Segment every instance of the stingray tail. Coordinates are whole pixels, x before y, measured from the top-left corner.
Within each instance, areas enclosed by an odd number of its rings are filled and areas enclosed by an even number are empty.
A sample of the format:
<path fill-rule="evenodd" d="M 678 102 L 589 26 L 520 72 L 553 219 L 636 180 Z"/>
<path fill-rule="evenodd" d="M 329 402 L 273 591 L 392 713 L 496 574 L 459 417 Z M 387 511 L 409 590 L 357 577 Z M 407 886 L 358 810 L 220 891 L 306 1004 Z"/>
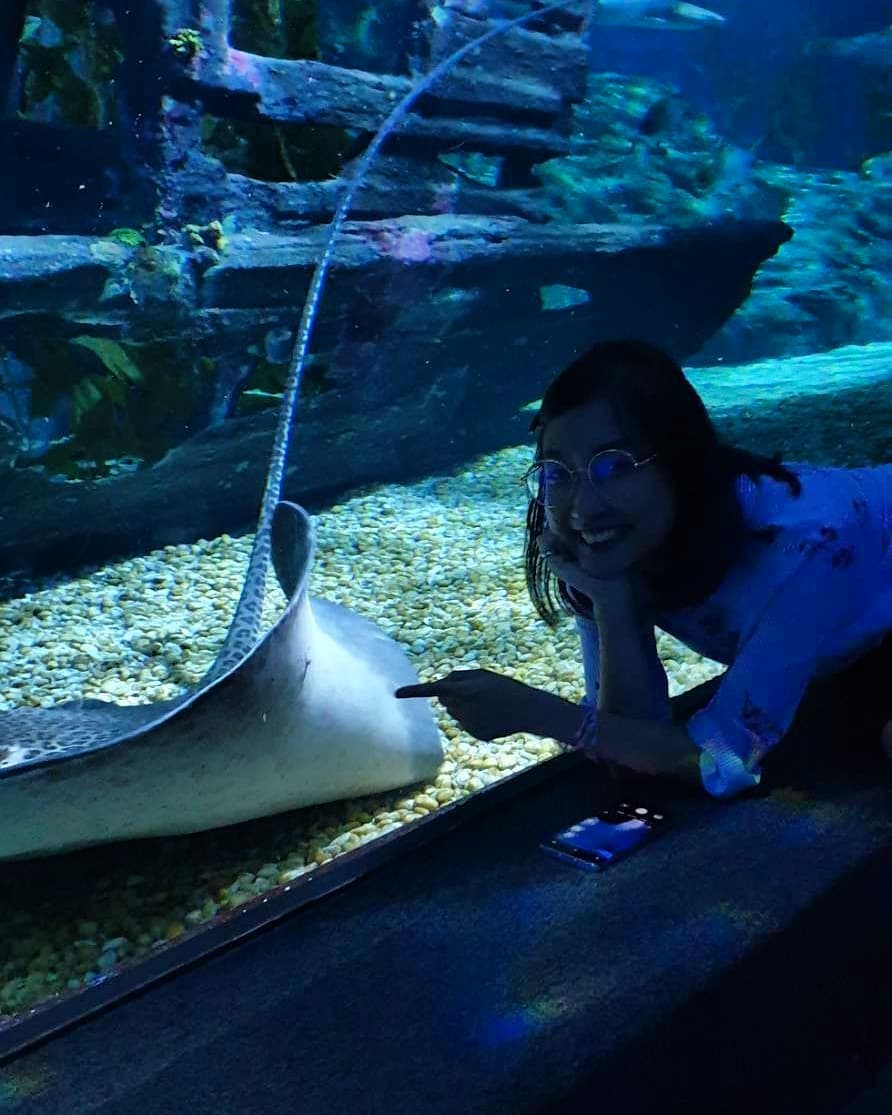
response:
<path fill-rule="evenodd" d="M 578 5 L 580 0 L 560 0 L 498 24 L 450 54 L 420 79 L 385 119 L 356 165 L 330 224 L 321 256 L 314 270 L 298 328 L 277 423 L 269 467 L 247 574 L 225 641 L 206 679 L 230 670 L 253 648 L 260 628 L 261 612 L 271 552 L 271 526 L 276 505 L 280 499 L 293 418 L 305 368 L 308 350 L 324 286 L 339 233 L 358 189 L 383 144 L 400 125 L 417 99 L 468 55 L 478 50 L 486 43 L 510 30 L 559 10 Z"/>

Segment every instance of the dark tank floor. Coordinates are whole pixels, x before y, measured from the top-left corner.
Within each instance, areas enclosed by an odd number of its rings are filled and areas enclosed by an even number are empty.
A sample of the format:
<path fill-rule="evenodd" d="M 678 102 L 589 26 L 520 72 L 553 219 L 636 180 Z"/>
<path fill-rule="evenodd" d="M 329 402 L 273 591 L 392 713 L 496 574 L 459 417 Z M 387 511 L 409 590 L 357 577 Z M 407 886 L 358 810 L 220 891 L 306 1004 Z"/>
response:
<path fill-rule="evenodd" d="M 601 782 L 593 766 L 558 762 L 556 776 L 271 928 L 20 1057 L 2 1070 L 5 1107 L 19 1115 L 132 1115 L 355 1112 L 391 1115 L 608 1111 L 857 1115 L 892 1110 L 892 1081 L 879 1075 L 892 1058 L 888 1011 L 892 996 L 892 833 L 888 778 L 879 770 L 843 780 L 837 775 L 724 805 L 676 790 Z M 673 824 L 663 836 L 604 874 L 590 875 L 539 853 L 539 841 L 594 810 L 618 792 L 666 810 Z"/>

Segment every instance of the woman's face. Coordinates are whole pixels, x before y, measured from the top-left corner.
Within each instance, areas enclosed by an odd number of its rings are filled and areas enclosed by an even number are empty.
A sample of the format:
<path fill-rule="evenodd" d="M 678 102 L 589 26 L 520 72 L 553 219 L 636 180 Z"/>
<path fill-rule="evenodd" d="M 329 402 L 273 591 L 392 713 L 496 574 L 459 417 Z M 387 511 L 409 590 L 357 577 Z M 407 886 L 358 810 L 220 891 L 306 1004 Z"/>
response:
<path fill-rule="evenodd" d="M 585 474 L 592 456 L 607 448 L 627 449 L 639 461 L 653 453 L 652 448 L 630 432 L 624 435 L 607 400 L 597 399 L 574 408 L 545 424 L 541 457 L 559 461 L 576 473 L 567 494 L 554 502 L 546 496 L 545 516 L 548 526 L 587 574 L 601 579 L 619 575 L 641 562 L 663 542 L 675 521 L 675 499 L 671 483 L 659 460 L 645 465 L 624 476 L 612 478 L 605 483 L 593 484 Z M 606 538 L 598 532 L 612 530 Z"/>

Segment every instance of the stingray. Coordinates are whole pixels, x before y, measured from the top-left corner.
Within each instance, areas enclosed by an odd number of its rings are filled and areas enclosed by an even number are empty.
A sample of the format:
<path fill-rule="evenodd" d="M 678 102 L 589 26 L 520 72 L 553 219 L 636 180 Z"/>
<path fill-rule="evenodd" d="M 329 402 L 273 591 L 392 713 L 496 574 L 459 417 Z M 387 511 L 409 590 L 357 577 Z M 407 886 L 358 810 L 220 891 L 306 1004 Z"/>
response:
<path fill-rule="evenodd" d="M 10 710 L 0 717 L 0 747 L 7 749 L 0 784 L 0 853 L 5 859 L 59 851 L 112 840 L 193 832 L 321 802 L 384 790 L 431 778 L 442 760 L 439 732 L 426 705 L 405 712 L 392 694 L 395 685 L 411 683 L 417 676 L 400 646 L 369 621 L 334 603 L 309 597 L 306 586 L 314 551 L 314 533 L 309 515 L 294 503 L 278 502 L 272 522 L 272 562 L 288 603 L 280 619 L 239 664 L 177 700 L 125 707 L 98 700 L 77 701 L 52 708 Z"/>
<path fill-rule="evenodd" d="M 562 2 L 535 8 L 522 16 L 496 24 L 433 67 L 393 109 L 357 162 L 330 224 L 298 326 L 245 581 L 223 645 L 208 673 L 193 689 L 173 700 L 128 707 L 90 698 L 47 708 L 17 708 L 0 713 L 0 859 L 28 858 L 118 840 L 196 832 L 317 803 L 399 787 L 431 778 L 443 759 L 439 733 L 426 703 L 397 701 L 393 690 L 419 680 L 403 649 L 376 627 L 347 609 L 310 597 L 306 588 L 315 548 L 311 519 L 300 506 L 280 500 L 290 434 L 314 323 L 335 243 L 357 189 L 380 148 L 419 97 L 466 56 L 504 32 L 576 3 Z M 703 22 L 702 10 L 661 0 L 603 0 L 588 7 L 592 22 L 626 22 L 647 26 L 651 16 L 662 21 L 680 8 L 690 23 Z M 282 616 L 262 638 L 259 633 L 268 569 L 271 562 L 288 602 Z"/>

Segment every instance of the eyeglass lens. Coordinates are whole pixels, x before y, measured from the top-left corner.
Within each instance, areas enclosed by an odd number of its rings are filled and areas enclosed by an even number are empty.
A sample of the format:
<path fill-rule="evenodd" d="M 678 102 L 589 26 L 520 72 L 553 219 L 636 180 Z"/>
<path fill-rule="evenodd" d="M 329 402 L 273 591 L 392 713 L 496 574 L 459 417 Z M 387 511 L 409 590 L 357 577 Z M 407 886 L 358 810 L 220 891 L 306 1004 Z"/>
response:
<path fill-rule="evenodd" d="M 540 498 L 540 492 L 551 501 L 557 501 L 568 496 L 571 490 L 575 473 L 560 462 L 550 460 L 542 462 L 531 470 L 527 477 L 527 485 L 531 498 Z M 632 454 L 624 450 L 606 450 L 592 456 L 586 470 L 586 474 L 590 482 L 597 485 L 627 475 L 635 470 L 636 462 Z"/>

